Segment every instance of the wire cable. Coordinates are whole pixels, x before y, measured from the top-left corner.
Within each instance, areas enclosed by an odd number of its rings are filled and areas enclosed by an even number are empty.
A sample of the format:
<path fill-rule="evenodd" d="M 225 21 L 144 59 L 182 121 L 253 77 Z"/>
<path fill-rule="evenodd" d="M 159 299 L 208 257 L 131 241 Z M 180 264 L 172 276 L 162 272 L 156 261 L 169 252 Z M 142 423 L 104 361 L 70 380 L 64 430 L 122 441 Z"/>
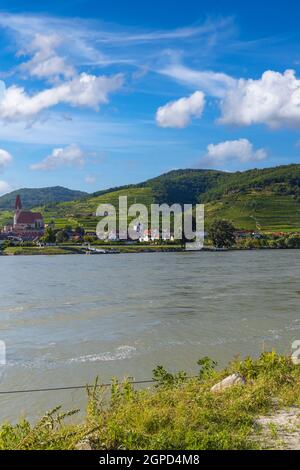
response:
<path fill-rule="evenodd" d="M 45 392 L 56 391 L 77 390 L 95 388 L 107 387 L 111 387 L 114 383 L 105 383 L 103 384 L 86 385 L 68 386 L 55 387 L 45 388 L 34 389 L 12 390 L 8 390 L 0 391 L 0 395 L 17 394 L 26 393 Z M 157 383 L 157 380 L 152 379 L 133 381 L 126 382 L 133 385 L 138 384 L 144 384 Z M 194 376 L 192 377 L 187 377 L 184 379 L 190 379 L 198 377 Z M 119 382 L 120 386 L 123 382 Z"/>

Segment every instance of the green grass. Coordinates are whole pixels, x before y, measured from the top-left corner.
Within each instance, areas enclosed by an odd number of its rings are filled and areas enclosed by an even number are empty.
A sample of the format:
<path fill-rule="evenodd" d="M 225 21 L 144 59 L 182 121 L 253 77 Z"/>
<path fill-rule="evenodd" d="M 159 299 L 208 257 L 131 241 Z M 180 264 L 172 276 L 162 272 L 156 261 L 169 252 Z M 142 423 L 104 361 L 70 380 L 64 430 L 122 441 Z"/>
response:
<path fill-rule="evenodd" d="M 3 424 L 0 428 L 0 449 L 74 449 L 77 443 L 87 438 L 93 449 L 164 450 L 260 449 L 266 445 L 259 428 L 254 425 L 258 417 L 286 406 L 300 406 L 300 367 L 292 364 L 291 359 L 272 352 L 263 354 L 256 360 L 249 358 L 242 360 L 237 359 L 225 369 L 216 373 L 211 362 L 206 358 L 198 363 L 202 365 L 198 377 L 189 380 L 185 373 L 170 374 L 161 367 L 157 368 L 154 375 L 157 381 L 156 386 L 142 390 L 135 389 L 129 380 L 119 383 L 114 380 L 109 391 L 103 387 L 89 388 L 86 418 L 80 425 L 70 423 L 72 412 L 64 414 L 58 408 L 49 413 L 34 425 L 23 419 L 17 425 Z M 212 385 L 233 372 L 239 372 L 246 379 L 246 384 L 235 386 L 215 394 L 210 391 Z M 69 418 L 66 423 L 64 418 Z"/>
<path fill-rule="evenodd" d="M 2 227 L 12 222 L 13 216 L 13 212 L 9 211 L 0 211 L 0 227 Z"/>
<path fill-rule="evenodd" d="M 4 255 L 16 255 L 14 256 L 21 255 L 55 255 L 74 254 L 80 251 L 75 247 L 69 248 L 71 247 L 66 247 L 52 246 L 40 248 L 38 247 L 15 246 L 17 247 L 7 247 L 4 251 Z"/>
<path fill-rule="evenodd" d="M 8 256 L 27 255 L 48 255 L 83 254 L 85 253 L 85 249 L 80 245 L 73 245 L 65 243 L 60 245 L 40 248 L 35 246 L 30 247 L 26 246 L 20 246 L 8 247 L 3 250 L 3 254 Z M 105 243 L 98 245 L 93 245 L 93 248 L 96 248 L 108 250 L 117 250 L 121 253 L 137 253 L 160 252 L 177 251 L 182 250 L 181 245 L 174 244 L 154 245 L 139 244 L 131 245 L 112 245 Z"/>

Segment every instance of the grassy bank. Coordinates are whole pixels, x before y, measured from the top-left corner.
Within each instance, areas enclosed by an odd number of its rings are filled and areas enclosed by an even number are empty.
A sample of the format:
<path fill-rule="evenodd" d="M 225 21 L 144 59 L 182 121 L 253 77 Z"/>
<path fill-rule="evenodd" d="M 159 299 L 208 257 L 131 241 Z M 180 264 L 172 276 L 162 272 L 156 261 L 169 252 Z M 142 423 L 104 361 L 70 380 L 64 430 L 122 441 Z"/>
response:
<path fill-rule="evenodd" d="M 145 390 L 135 390 L 128 380 L 121 384 L 114 382 L 109 393 L 105 387 L 89 389 L 87 410 L 85 422 L 80 425 L 65 424 L 63 419 L 73 413 L 62 414 L 58 409 L 45 416 L 34 426 L 23 420 L 17 425 L 4 424 L 0 429 L 0 449 L 75 449 L 79 442 L 86 441 L 94 449 L 261 449 L 272 444 L 266 442 L 259 426 L 255 424 L 258 417 L 289 405 L 300 406 L 300 367 L 293 365 L 290 358 L 270 353 L 263 353 L 259 359 L 236 360 L 221 372 L 215 372 L 213 363 L 207 359 L 199 361 L 200 371 L 197 377 L 190 379 L 182 372 L 172 375 L 159 366 L 154 372 L 157 385 Z M 211 392 L 211 386 L 232 372 L 239 372 L 246 380 L 246 385 L 237 385 L 217 393 Z M 273 435 L 276 436 L 276 429 L 272 429 Z"/>
<path fill-rule="evenodd" d="M 3 256 L 34 255 L 59 255 L 82 254 L 86 254 L 86 250 L 80 246 L 75 245 L 71 246 L 57 245 L 59 246 L 43 247 L 44 248 L 23 246 L 9 247 L 0 252 Z M 94 246 L 94 248 L 104 249 L 108 251 L 112 250 L 112 251 L 116 250 L 120 253 L 159 253 L 184 252 L 185 248 L 180 245 L 155 245 L 151 246 L 135 245 L 122 245 L 116 246 L 103 245 L 99 246 Z M 238 244 L 231 248 L 225 251 L 267 250 L 272 250 L 281 249 L 288 250 L 289 248 L 275 245 L 273 246 L 266 246 L 260 243 L 256 240 L 251 243 Z M 202 251 L 205 252 L 215 252 L 214 248 L 210 246 L 205 246 Z M 289 247 L 292 249 L 297 249 L 297 247 Z"/>
<path fill-rule="evenodd" d="M 32 247 L 24 246 L 17 246 L 15 247 L 8 247 L 3 250 L 3 254 L 11 256 L 24 255 L 55 255 L 76 254 L 82 251 L 75 248 L 77 247 L 71 248 L 56 246 L 52 246 L 40 248 L 36 246 Z"/>
<path fill-rule="evenodd" d="M 8 247 L 3 250 L 3 255 L 11 256 L 24 255 L 52 255 L 85 254 L 86 250 L 80 245 L 63 245 L 44 247 L 40 248 L 36 246 L 18 246 Z M 141 253 L 164 252 L 181 251 L 184 249 L 179 245 L 155 245 L 151 246 L 139 245 L 120 245 L 118 246 L 103 245 L 99 246 L 92 246 L 95 248 L 109 250 L 117 250 L 121 253 Z"/>

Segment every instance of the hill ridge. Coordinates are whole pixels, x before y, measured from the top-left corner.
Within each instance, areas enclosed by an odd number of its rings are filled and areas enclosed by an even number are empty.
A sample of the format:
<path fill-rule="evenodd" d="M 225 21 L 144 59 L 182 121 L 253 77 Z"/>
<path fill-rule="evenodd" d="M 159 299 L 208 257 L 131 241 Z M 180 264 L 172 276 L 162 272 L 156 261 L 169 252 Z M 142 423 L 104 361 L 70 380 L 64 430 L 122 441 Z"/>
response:
<path fill-rule="evenodd" d="M 48 204 L 37 204 L 35 208 L 43 212 L 46 222 L 54 219 L 57 227 L 81 225 L 87 229 L 95 231 L 98 220 L 95 214 L 99 204 L 110 203 L 117 207 L 119 196 L 128 196 L 128 205 L 135 203 L 142 203 L 149 207 L 153 203 L 164 203 L 171 204 L 175 203 L 188 204 L 205 203 L 206 217 L 207 222 L 215 218 L 225 218 L 231 220 L 237 228 L 254 230 L 259 226 L 266 231 L 300 231 L 300 163 L 260 169 L 254 169 L 230 173 L 212 169 L 180 169 L 171 171 L 137 184 L 132 184 L 101 190 L 91 194 L 80 193 L 78 197 L 71 200 L 56 202 L 51 200 Z M 10 214 L 6 214 L 6 220 Z"/>
<path fill-rule="evenodd" d="M 23 203 L 23 206 L 30 209 L 38 205 L 45 205 L 48 203 L 55 203 L 74 200 L 78 198 L 81 198 L 89 194 L 82 191 L 74 190 L 67 188 L 63 186 L 58 185 L 56 186 L 51 186 L 35 188 L 20 188 L 5 194 L 0 197 L 0 210 L 12 210 L 14 206 L 15 199 L 18 194 L 20 195 Z"/>

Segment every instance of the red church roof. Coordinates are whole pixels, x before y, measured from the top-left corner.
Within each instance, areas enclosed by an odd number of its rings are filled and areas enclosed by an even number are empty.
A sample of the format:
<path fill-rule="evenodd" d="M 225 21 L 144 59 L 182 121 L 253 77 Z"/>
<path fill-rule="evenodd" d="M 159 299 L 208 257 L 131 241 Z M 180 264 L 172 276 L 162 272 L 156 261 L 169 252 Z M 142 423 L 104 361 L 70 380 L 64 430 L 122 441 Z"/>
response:
<path fill-rule="evenodd" d="M 43 220 L 43 217 L 41 213 L 35 213 L 28 211 L 22 211 L 17 215 L 16 220 L 17 224 L 35 224 L 36 221 L 40 221 Z"/>

